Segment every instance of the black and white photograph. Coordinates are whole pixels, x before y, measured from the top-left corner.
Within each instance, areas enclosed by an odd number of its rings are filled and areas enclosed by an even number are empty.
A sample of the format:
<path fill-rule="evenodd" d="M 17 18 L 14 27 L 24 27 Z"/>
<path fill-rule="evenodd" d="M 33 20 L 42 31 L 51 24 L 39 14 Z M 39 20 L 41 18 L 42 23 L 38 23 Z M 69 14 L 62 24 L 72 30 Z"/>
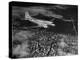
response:
<path fill-rule="evenodd" d="M 47 57 L 53 57 L 57 56 L 55 57 L 62 56 L 69 56 L 78 55 L 78 5 L 63 4 L 47 3 L 31 2 L 25 2 L 11 1 L 13 2 L 9 2 L 9 57 L 13 59 L 26 58 L 30 58 Z"/>

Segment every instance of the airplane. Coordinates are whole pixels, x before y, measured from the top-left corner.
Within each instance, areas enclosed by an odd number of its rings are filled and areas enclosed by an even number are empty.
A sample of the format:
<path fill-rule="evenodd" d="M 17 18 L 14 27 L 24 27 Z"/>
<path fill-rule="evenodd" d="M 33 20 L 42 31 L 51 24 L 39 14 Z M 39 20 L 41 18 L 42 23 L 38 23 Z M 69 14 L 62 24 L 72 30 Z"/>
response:
<path fill-rule="evenodd" d="M 34 27 L 41 27 L 48 28 L 48 25 L 53 26 L 55 26 L 55 23 L 54 25 L 52 21 L 46 21 L 39 19 L 34 18 L 29 15 L 29 12 L 25 12 L 25 20 L 28 20 L 34 23 L 38 24 L 39 25 Z"/>

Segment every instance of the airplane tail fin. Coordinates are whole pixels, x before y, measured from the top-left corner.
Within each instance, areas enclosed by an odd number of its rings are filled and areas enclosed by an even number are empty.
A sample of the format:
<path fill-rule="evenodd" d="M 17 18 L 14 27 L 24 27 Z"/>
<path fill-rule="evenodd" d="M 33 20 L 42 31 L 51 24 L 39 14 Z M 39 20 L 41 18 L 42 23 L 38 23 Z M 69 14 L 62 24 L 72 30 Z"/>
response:
<path fill-rule="evenodd" d="M 29 12 L 25 12 L 25 20 L 29 20 L 33 18 L 29 15 Z"/>

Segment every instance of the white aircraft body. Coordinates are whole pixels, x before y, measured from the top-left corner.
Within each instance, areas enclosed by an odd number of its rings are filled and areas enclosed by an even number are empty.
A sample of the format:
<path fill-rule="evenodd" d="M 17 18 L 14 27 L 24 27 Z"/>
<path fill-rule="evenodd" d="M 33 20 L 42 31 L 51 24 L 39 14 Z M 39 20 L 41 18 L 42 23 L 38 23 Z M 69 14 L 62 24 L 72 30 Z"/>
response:
<path fill-rule="evenodd" d="M 37 24 L 39 25 L 35 27 L 41 27 L 48 28 L 48 25 L 54 26 L 56 25 L 52 23 L 54 22 L 48 21 L 46 21 L 34 18 L 30 16 L 28 12 L 25 12 L 25 20 L 28 20 Z"/>

